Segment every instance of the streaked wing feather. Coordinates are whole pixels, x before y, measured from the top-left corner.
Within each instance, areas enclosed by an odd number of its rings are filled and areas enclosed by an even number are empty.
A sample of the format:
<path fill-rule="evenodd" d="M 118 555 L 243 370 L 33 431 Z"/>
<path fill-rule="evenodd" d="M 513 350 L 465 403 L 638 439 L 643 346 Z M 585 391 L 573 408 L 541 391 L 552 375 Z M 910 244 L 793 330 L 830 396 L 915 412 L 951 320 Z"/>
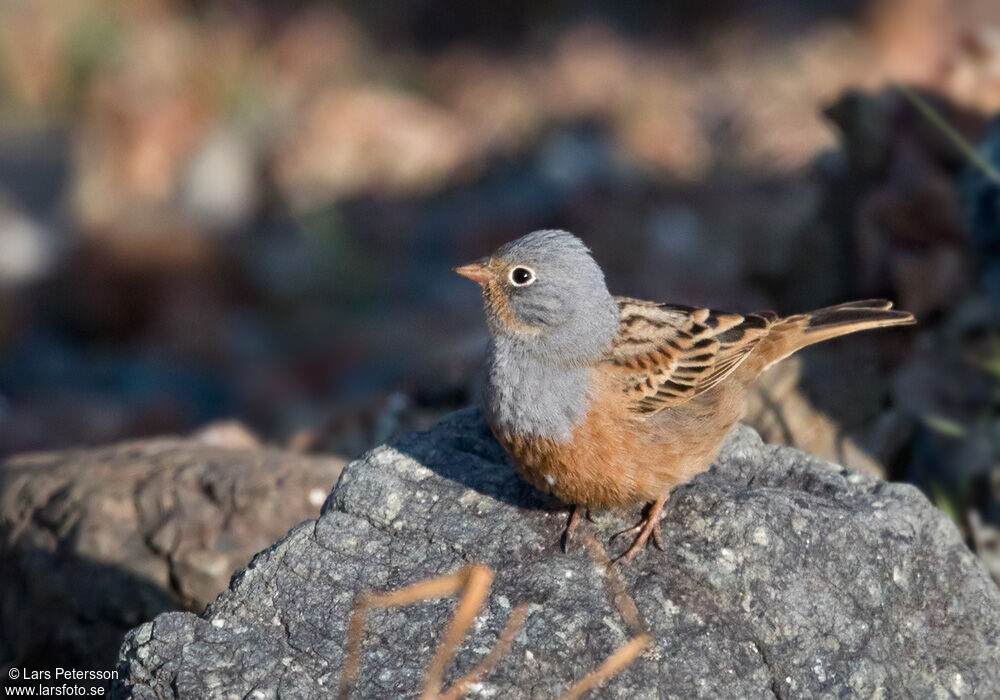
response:
<path fill-rule="evenodd" d="M 641 414 L 651 414 L 668 407 L 683 403 L 715 386 L 733 372 L 767 333 L 777 316 L 769 312 L 745 316 L 702 308 L 657 303 L 627 298 L 617 298 L 621 321 L 619 336 L 607 359 L 610 364 L 621 371 L 625 391 L 633 401 L 632 409 Z"/>

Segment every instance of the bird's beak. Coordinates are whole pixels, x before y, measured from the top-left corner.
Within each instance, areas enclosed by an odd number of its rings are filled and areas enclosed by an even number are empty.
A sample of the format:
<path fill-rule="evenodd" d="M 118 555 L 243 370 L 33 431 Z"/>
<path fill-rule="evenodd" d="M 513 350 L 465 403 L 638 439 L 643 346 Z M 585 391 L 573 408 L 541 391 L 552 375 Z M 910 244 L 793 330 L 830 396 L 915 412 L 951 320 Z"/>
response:
<path fill-rule="evenodd" d="M 486 258 L 461 266 L 453 268 L 454 272 L 476 282 L 480 285 L 484 285 L 495 277 L 496 273 L 489 267 L 489 258 Z"/>

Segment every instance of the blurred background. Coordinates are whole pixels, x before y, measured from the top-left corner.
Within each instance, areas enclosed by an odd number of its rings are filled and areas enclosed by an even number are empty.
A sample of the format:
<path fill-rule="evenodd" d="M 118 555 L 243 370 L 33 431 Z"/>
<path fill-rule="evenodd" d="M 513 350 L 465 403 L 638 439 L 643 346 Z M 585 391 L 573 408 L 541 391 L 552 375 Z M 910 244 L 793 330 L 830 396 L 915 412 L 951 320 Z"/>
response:
<path fill-rule="evenodd" d="M 919 327 L 831 341 L 770 372 L 755 395 L 749 421 L 771 442 L 791 444 L 849 466 L 913 482 L 949 513 L 1000 578 L 1000 122 L 990 122 L 1000 108 L 1000 5 L 993 0 L 689 0 L 632 6 L 599 0 L 564 2 L 305 2 L 138 0 L 1 0 L 0 5 L 0 454 L 98 444 L 138 436 L 187 432 L 234 417 L 267 444 L 352 457 L 400 429 L 427 426 L 439 415 L 467 403 L 486 339 L 478 290 L 449 269 L 535 228 L 568 228 L 589 242 L 615 293 L 743 311 L 768 308 L 787 314 L 850 299 L 885 295 L 919 316 Z"/>

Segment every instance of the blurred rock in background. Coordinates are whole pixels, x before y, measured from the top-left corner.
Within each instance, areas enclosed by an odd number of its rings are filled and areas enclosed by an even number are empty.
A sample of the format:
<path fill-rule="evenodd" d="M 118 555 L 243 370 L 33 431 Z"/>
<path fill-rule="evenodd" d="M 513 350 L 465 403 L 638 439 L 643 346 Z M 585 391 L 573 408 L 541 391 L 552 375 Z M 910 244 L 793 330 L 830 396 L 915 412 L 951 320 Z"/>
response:
<path fill-rule="evenodd" d="M 232 572 L 300 521 L 316 516 L 345 463 L 338 458 L 305 456 L 262 447 L 253 434 L 237 423 L 212 424 L 190 439 L 168 438 L 131 442 L 100 448 L 34 454 L 0 461 L 0 588 L 3 592 L 0 616 L 0 664 L 111 668 L 122 636 L 130 627 L 172 608 L 202 610 L 228 583 Z"/>

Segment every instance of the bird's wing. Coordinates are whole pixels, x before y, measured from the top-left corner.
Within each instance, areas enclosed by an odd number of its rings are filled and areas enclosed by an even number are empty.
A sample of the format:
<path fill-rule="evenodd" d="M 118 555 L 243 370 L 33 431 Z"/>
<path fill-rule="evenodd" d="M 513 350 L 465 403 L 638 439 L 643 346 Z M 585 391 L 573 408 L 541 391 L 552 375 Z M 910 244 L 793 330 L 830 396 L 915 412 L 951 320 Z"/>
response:
<path fill-rule="evenodd" d="M 632 410 L 640 414 L 653 414 L 665 408 L 683 403 L 716 385 L 732 373 L 747 357 L 778 318 L 773 312 L 767 312 L 743 315 L 681 305 L 661 304 L 618 296 L 617 301 L 620 314 L 620 331 L 611 350 L 605 360 L 622 379 L 624 390 L 629 396 Z"/>

